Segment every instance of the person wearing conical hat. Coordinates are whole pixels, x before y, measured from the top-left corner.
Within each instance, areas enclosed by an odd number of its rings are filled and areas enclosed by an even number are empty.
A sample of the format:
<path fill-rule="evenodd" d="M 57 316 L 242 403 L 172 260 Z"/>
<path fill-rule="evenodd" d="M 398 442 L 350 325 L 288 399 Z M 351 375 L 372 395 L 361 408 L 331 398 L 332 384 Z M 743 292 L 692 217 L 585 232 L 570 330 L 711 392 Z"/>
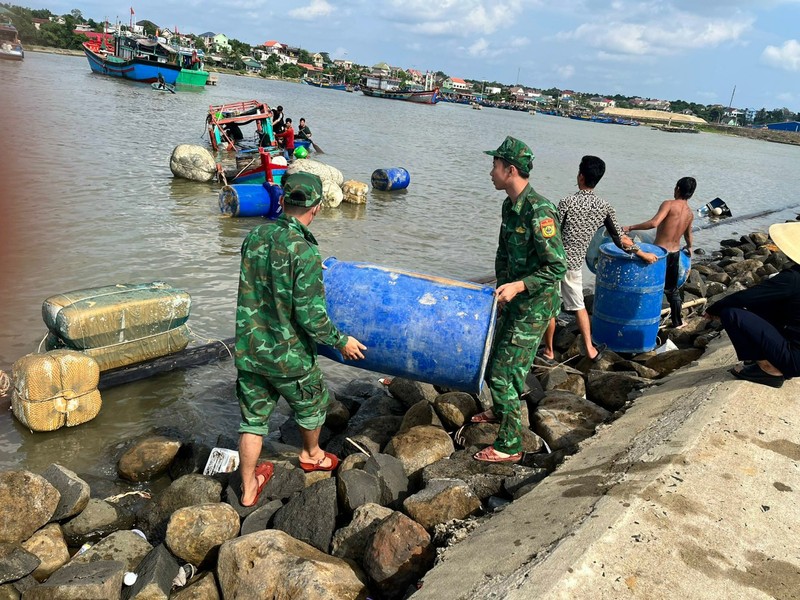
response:
<path fill-rule="evenodd" d="M 706 317 L 720 320 L 743 364 L 732 367 L 731 372 L 737 378 L 777 388 L 781 387 L 786 379 L 800 376 L 800 222 L 773 224 L 769 229 L 770 238 L 778 248 L 792 262 L 788 268 L 754 286 L 723 298 L 707 308 Z"/>
<path fill-rule="evenodd" d="M 495 150 L 485 152 L 494 158 L 490 176 L 495 189 L 507 194 L 502 206 L 502 218 L 495 267 L 497 282 L 495 294 L 500 309 L 485 377 L 492 396 L 492 408 L 473 417 L 472 422 L 498 422 L 500 426 L 495 443 L 473 455 L 475 459 L 486 462 L 518 462 L 522 457 L 523 428 L 521 418 L 521 394 L 537 348 L 551 318 L 558 314 L 560 307 L 559 289 L 567 268 L 567 260 L 560 233 L 557 210 L 553 203 L 536 192 L 528 182 L 534 155 L 525 143 L 510 136 Z"/>

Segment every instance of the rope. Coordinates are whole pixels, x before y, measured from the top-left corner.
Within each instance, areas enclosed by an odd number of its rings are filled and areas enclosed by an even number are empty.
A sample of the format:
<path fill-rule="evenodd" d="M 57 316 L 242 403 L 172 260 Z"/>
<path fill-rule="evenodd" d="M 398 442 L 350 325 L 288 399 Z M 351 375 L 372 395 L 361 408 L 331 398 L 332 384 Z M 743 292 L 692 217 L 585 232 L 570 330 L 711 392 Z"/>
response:
<path fill-rule="evenodd" d="M 49 334 L 49 332 L 45 334 L 39 344 L 37 350 L 37 354 L 40 353 L 42 353 L 42 346 L 45 342 Z"/>
<path fill-rule="evenodd" d="M 0 369 L 0 396 L 5 396 L 11 388 L 11 383 L 10 376 L 6 373 Z"/>
<path fill-rule="evenodd" d="M 212 342 L 216 342 L 220 343 L 227 352 L 229 356 L 232 360 L 235 359 L 231 351 L 223 340 L 219 338 L 215 338 L 202 335 L 197 333 L 191 328 L 187 322 L 185 325 L 189 333 L 195 340 L 208 343 Z"/>

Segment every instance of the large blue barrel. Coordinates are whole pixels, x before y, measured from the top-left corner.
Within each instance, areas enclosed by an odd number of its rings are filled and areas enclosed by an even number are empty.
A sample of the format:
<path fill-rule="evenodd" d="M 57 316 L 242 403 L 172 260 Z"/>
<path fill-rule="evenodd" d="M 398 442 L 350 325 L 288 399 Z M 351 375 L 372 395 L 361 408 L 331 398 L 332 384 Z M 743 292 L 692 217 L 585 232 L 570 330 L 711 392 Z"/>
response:
<path fill-rule="evenodd" d="M 651 265 L 626 253 L 611 243 L 600 246 L 600 259 L 597 265 L 593 311 L 591 324 L 592 336 L 595 342 L 607 344 L 610 349 L 616 352 L 635 353 L 649 351 L 655 347 L 659 327 L 666 268 L 666 252 L 660 247 L 649 244 L 640 244 L 642 250 L 656 254 L 660 259 Z"/>
<path fill-rule="evenodd" d="M 220 211 L 233 217 L 264 217 L 273 219 L 278 217 L 283 212 L 279 202 L 282 192 L 280 187 L 265 182 L 263 185 L 237 184 L 224 186 L 219 192 L 219 203 Z"/>
<path fill-rule="evenodd" d="M 496 305 L 493 287 L 394 269 L 365 263 L 340 261 L 328 257 L 323 274 L 328 312 L 335 325 L 344 333 L 358 339 L 367 346 L 365 360 L 345 361 L 338 350 L 324 346 L 319 349 L 322 355 L 348 365 L 478 394 L 481 388 L 493 336 Z"/>
<path fill-rule="evenodd" d="M 410 174 L 406 169 L 399 167 L 393 167 L 395 168 L 378 169 L 373 172 L 371 178 L 371 182 L 374 189 L 385 191 L 399 190 L 407 188 L 410 182 Z"/>

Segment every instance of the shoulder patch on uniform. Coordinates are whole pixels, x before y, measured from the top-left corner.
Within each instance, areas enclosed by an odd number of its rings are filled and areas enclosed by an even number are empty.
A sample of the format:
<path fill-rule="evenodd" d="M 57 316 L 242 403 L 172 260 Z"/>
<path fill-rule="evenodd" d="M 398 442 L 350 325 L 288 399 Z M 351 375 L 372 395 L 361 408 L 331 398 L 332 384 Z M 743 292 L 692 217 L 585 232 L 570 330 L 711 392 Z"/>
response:
<path fill-rule="evenodd" d="M 526 233 L 526 229 L 525 228 L 520 226 L 515 229 L 516 233 L 520 234 L 524 234 Z"/>
<path fill-rule="evenodd" d="M 556 232 L 555 222 L 553 218 L 545 218 L 540 221 L 540 227 L 543 237 L 548 238 L 555 236 Z"/>

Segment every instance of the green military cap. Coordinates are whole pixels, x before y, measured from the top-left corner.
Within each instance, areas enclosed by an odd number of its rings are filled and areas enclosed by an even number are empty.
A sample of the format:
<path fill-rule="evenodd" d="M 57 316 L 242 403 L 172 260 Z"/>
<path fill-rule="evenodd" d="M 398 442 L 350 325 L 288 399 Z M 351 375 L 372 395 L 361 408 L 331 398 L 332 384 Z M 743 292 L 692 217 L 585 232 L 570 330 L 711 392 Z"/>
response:
<path fill-rule="evenodd" d="M 301 172 L 286 175 L 282 181 L 282 186 L 284 193 L 284 203 L 296 206 L 311 208 L 319 204 L 322 199 L 322 184 L 321 180 L 318 176 L 311 173 Z"/>
<path fill-rule="evenodd" d="M 529 174 L 531 170 L 532 164 L 534 157 L 529 147 L 523 142 L 511 136 L 507 136 L 503 143 L 495 151 L 483 151 L 487 154 L 502 159 L 514 166 L 523 174 Z"/>

